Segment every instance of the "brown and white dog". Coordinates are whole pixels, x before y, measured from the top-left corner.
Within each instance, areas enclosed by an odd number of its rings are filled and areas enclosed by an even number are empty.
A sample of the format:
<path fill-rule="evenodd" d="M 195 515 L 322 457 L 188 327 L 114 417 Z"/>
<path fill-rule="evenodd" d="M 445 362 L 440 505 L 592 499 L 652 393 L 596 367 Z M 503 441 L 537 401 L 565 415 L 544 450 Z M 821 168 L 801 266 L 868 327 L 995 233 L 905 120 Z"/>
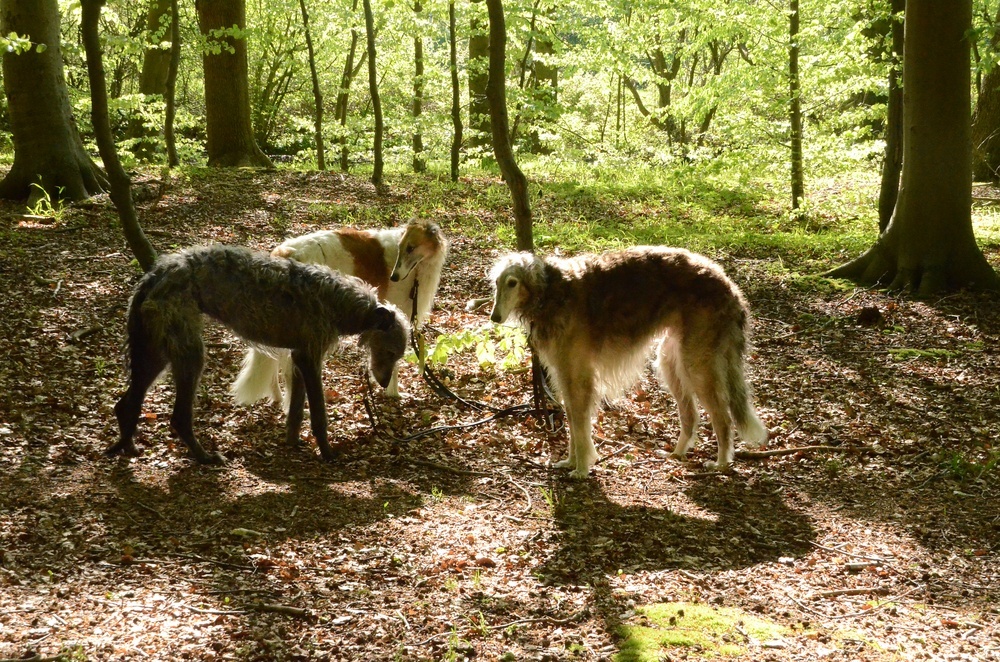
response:
<path fill-rule="evenodd" d="M 429 317 L 450 243 L 437 224 L 427 219 L 414 219 L 406 225 L 385 229 L 342 228 L 314 232 L 287 240 L 272 250 L 272 256 L 286 258 L 301 262 L 323 265 L 333 270 L 360 278 L 376 289 L 380 300 L 394 304 L 409 318 L 415 316 L 415 328 L 419 328 Z M 264 347 L 254 347 L 245 354 L 242 369 L 230 390 L 238 404 L 249 404 L 260 399 L 281 400 L 286 410 L 288 406 L 287 394 L 282 396 L 280 376 L 287 383 L 288 358 L 285 352 Z M 386 390 L 387 395 L 399 396 L 397 372 L 395 369 Z M 415 280 L 418 284 L 416 301 L 410 300 Z"/>
<path fill-rule="evenodd" d="M 552 377 L 565 406 L 570 436 L 568 457 L 554 466 L 572 468 L 574 477 L 585 477 L 599 457 L 592 441 L 592 415 L 603 397 L 615 395 L 635 380 L 644 366 L 653 343 L 658 341 L 657 362 L 658 373 L 674 396 L 680 413 L 681 431 L 672 455 L 682 460 L 696 438 L 699 421 L 697 400 L 706 408 L 718 441 L 718 460 L 711 466 L 722 471 L 733 461 L 733 423 L 745 441 L 758 447 L 766 443 L 767 433 L 754 410 L 743 370 L 749 312 L 742 294 L 717 263 L 684 249 L 647 246 L 570 259 L 544 258 L 523 252 L 502 257 L 492 269 L 495 293 L 491 320 L 499 324 L 512 317 L 524 326 L 541 361 Z"/>

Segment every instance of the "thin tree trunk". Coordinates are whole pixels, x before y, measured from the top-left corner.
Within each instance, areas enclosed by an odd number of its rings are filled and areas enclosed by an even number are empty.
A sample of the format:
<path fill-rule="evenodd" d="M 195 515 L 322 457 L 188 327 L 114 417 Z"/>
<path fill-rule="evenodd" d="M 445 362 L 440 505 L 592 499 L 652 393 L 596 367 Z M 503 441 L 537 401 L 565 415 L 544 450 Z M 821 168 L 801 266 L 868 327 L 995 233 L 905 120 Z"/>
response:
<path fill-rule="evenodd" d="M 110 183 L 110 196 L 119 216 L 127 243 L 144 270 L 149 270 L 156 259 L 156 252 L 145 236 L 139 224 L 131 193 L 131 181 L 122 166 L 117 153 L 110 127 L 106 82 L 101 54 L 98 24 L 104 0 L 82 0 L 81 30 L 86 54 L 91 93 L 92 121 L 98 146 Z"/>
<path fill-rule="evenodd" d="M 509 136 L 508 115 L 506 104 L 506 92 L 505 66 L 506 32 L 504 12 L 501 0 L 486 0 L 489 16 L 489 75 L 486 92 L 489 103 L 493 146 L 495 157 L 510 191 L 512 199 L 518 251 L 533 251 L 532 219 L 527 189 L 527 180 L 515 161 Z"/>
<path fill-rule="evenodd" d="M 979 92 L 972 123 L 974 181 L 996 181 L 1000 172 L 1000 67 L 994 65 L 978 82 Z M 990 43 L 995 53 L 1000 47 L 1000 9 L 993 24 L 994 30 Z"/>
<path fill-rule="evenodd" d="M 412 137 L 413 159 L 413 170 L 418 173 L 426 171 L 426 162 L 423 156 L 423 145 L 420 125 L 424 90 L 424 61 L 422 36 L 418 34 L 414 38 L 414 55 L 415 73 L 413 86 L 414 90 L 413 107 L 414 132 Z M 415 0 L 414 11 L 419 22 L 419 15 L 422 9 L 420 0 Z"/>
<path fill-rule="evenodd" d="M 461 115 L 460 92 L 460 86 L 457 61 L 457 49 L 455 0 L 449 0 L 449 31 L 450 53 L 450 66 L 452 93 L 452 107 L 453 139 L 451 147 L 451 182 L 457 182 L 459 177 L 459 170 L 460 152 L 463 136 L 463 128 Z"/>
<path fill-rule="evenodd" d="M 350 86 L 356 73 L 354 61 L 359 37 L 357 30 L 352 26 L 351 31 L 351 42 L 346 58 L 335 110 L 335 118 L 340 124 L 341 129 L 339 140 L 341 150 L 340 157 L 340 167 L 342 172 L 347 172 L 349 168 L 349 154 L 347 140 L 346 120 Z M 356 15 L 358 0 L 353 0 L 351 14 Z"/>
<path fill-rule="evenodd" d="M 323 100 L 319 77 L 316 66 L 315 55 L 305 0 L 298 0 L 302 16 L 312 82 L 315 107 L 314 118 L 314 132 L 316 144 L 317 166 L 318 170 L 325 170 L 325 154 L 323 138 Z"/>
<path fill-rule="evenodd" d="M 150 0 L 145 21 L 146 45 L 139 80 L 139 91 L 147 102 L 158 96 L 165 98 L 167 79 L 169 72 L 171 54 L 158 46 L 169 33 L 169 25 L 164 31 L 163 19 L 170 14 L 171 0 Z M 158 133 L 155 127 L 147 126 L 140 115 L 136 115 L 129 122 L 126 133 L 129 138 L 137 139 L 132 149 L 137 158 L 147 161 L 154 160 Z"/>
<path fill-rule="evenodd" d="M 170 62 L 166 84 L 165 99 L 166 105 L 164 135 L 166 145 L 169 167 L 175 167 L 179 165 L 179 161 L 177 153 L 174 126 L 176 111 L 176 81 L 179 68 L 181 46 L 180 41 L 178 0 L 171 0 L 171 18 L 170 31 L 171 39 Z"/>
<path fill-rule="evenodd" d="M 885 148 L 878 205 L 880 235 L 887 229 L 895 206 L 899 190 L 903 156 L 903 91 L 900 81 L 900 71 L 904 46 L 904 29 L 902 13 L 905 8 L 906 0 L 892 0 L 892 11 L 894 15 L 892 19 L 890 69 L 888 83 L 887 117 L 885 135 Z"/>
<path fill-rule="evenodd" d="M 383 119 L 378 87 L 373 13 L 370 0 L 363 0 L 363 5 L 365 16 L 368 62 L 368 70 L 369 86 L 375 123 L 374 134 L 373 157 L 374 161 L 371 181 L 376 186 L 380 186 L 383 181 Z"/>
<path fill-rule="evenodd" d="M 804 196 L 804 182 L 802 144 L 803 138 L 800 85 L 798 61 L 800 48 L 799 43 L 799 0 L 790 0 L 789 11 L 789 70 L 791 157 L 791 206 L 793 210 L 798 209 Z"/>

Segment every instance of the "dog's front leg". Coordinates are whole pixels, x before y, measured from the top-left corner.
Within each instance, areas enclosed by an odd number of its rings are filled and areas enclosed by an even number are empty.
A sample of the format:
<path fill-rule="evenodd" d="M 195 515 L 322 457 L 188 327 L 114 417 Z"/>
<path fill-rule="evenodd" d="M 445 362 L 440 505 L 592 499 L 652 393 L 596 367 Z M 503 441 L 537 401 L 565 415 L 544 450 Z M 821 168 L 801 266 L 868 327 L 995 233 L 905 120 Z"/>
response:
<path fill-rule="evenodd" d="M 304 354 L 293 353 L 293 360 L 304 384 L 304 389 L 308 398 L 311 428 L 318 445 L 322 458 L 329 462 L 334 461 L 338 455 L 328 443 L 327 432 L 326 406 L 321 377 L 322 358 L 310 357 Z M 301 418 L 301 404 L 299 408 Z"/>
<path fill-rule="evenodd" d="M 554 466 L 558 468 L 571 468 L 573 478 L 586 478 L 599 457 L 592 440 L 592 422 L 595 397 L 594 391 L 595 381 L 593 371 L 588 367 L 569 369 L 570 379 L 563 379 L 560 390 L 565 394 L 564 403 L 569 424 L 569 450 L 567 458 L 558 462 Z"/>
<path fill-rule="evenodd" d="M 305 385 L 299 369 L 293 363 L 286 373 L 288 385 L 287 403 L 288 407 L 286 423 L 286 442 L 291 446 L 298 444 L 300 440 L 299 436 L 302 422 L 305 399 Z"/>

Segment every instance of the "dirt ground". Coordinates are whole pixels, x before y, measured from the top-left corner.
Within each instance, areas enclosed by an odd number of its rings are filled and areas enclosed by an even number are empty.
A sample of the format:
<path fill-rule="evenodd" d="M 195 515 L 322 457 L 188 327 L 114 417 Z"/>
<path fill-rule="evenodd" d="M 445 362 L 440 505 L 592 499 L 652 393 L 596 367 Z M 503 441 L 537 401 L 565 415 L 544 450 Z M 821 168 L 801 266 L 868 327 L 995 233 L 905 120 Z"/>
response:
<path fill-rule="evenodd" d="M 546 464 L 565 450 L 566 430 L 524 416 L 403 440 L 426 427 L 474 422 L 485 415 L 434 394 L 409 363 L 402 369 L 400 400 L 373 395 L 381 427 L 375 433 L 365 409 L 360 353 L 350 345 L 328 363 L 325 377 L 333 438 L 343 450 L 341 462 L 324 464 L 307 434 L 296 449 L 283 444 L 283 416 L 275 405 L 235 406 L 227 394 L 245 347 L 217 326 L 208 327 L 209 355 L 196 415 L 196 433 L 229 460 L 223 468 L 194 466 L 167 429 L 173 389 L 165 379 L 150 392 L 139 429 L 139 459 L 107 459 L 102 452 L 118 434 L 111 406 L 124 388 L 121 355 L 124 311 L 137 274 L 107 201 L 67 211 L 58 222 L 26 216 L 16 204 L 0 207 L 0 276 L 3 304 L 0 361 L 0 658 L 99 660 L 597 660 L 610 659 L 623 647 L 622 627 L 643 623 L 643 604 L 681 602 L 736 608 L 786 627 L 782 636 L 761 642 L 735 626 L 731 635 L 746 660 L 1000 660 L 1000 491 L 998 446 L 1000 299 L 963 293 L 926 302 L 790 276 L 761 255 L 714 254 L 743 289 L 756 317 L 750 375 L 773 450 L 821 446 L 771 457 L 742 459 L 733 474 L 707 474 L 696 466 L 715 455 L 708 425 L 688 466 L 665 457 L 679 429 L 672 403 L 651 374 L 601 414 L 597 427 L 603 459 L 588 481 L 574 481 Z M 371 225 L 403 222 L 422 194 L 412 183 L 380 196 L 365 180 L 337 174 L 237 172 L 138 185 L 142 221 L 159 251 L 218 240 L 268 249 L 285 237 L 352 218 Z M 464 310 L 467 299 L 490 295 L 486 272 L 504 245 L 462 232 L 474 222 L 482 238 L 499 222 L 491 213 L 470 212 L 461 194 L 450 207 L 432 210 L 453 243 L 429 335 L 484 326 L 488 312 Z M 466 353 L 454 356 L 440 373 L 460 395 L 502 407 L 529 400 L 529 372 L 496 373 Z M 698 659 L 714 651 L 699 646 L 661 650 L 663 660 Z"/>

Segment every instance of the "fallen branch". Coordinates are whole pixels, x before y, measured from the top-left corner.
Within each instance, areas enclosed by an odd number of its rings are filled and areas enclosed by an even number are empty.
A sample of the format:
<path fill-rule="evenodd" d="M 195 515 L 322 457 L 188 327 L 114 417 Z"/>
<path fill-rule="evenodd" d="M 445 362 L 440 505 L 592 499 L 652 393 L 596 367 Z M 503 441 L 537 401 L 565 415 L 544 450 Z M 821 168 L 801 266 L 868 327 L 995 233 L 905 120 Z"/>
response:
<path fill-rule="evenodd" d="M 211 615 L 244 615 L 253 612 L 258 612 L 275 613 L 300 618 L 309 618 L 309 612 L 307 609 L 277 604 L 257 603 L 253 603 L 245 609 L 228 610 L 206 609 L 184 604 L 187 609 L 197 613 Z"/>
<path fill-rule="evenodd" d="M 761 451 L 755 451 L 743 450 L 735 452 L 735 457 L 741 459 L 756 459 L 788 455 L 805 452 L 820 451 L 856 453 L 867 452 L 874 452 L 874 448 L 870 446 L 843 446 L 821 445 L 806 446 L 776 449 Z"/>
<path fill-rule="evenodd" d="M 58 654 L 54 656 L 46 657 L 42 657 L 36 654 L 32 657 L 24 658 L 0 658 L 0 662 L 60 662 L 71 658 L 71 653 L 66 653 L 64 654 Z"/>
<path fill-rule="evenodd" d="M 888 589 L 881 587 L 863 587 L 865 588 L 842 589 L 816 592 L 809 597 L 814 600 L 833 597 L 874 594 L 879 595 L 885 595 L 889 593 Z"/>

